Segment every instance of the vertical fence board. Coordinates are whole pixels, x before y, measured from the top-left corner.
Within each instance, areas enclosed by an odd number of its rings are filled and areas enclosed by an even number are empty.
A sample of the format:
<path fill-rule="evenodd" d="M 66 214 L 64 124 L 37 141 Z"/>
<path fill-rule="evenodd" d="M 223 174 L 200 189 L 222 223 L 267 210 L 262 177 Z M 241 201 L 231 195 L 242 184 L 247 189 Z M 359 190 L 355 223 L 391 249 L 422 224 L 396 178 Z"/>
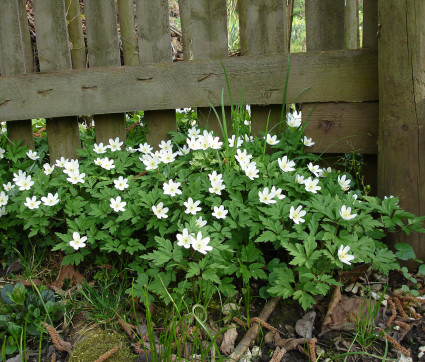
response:
<path fill-rule="evenodd" d="M 346 0 L 345 5 L 344 35 L 345 49 L 355 49 L 359 48 L 359 7 L 358 0 Z"/>
<path fill-rule="evenodd" d="M 378 30 L 378 0 L 363 0 L 363 31 L 362 48 L 369 48 L 378 49 L 378 44 L 377 32 Z M 369 154 L 364 156 L 364 164 L 365 162 L 364 170 L 366 182 L 372 186 L 372 193 L 376 195 L 378 187 L 378 155 L 373 155 Z"/>
<path fill-rule="evenodd" d="M 34 12 L 37 46 L 41 72 L 47 72 L 71 69 L 71 57 L 68 42 L 68 34 L 66 22 L 65 5 L 63 0 L 39 0 L 33 2 L 34 6 Z M 50 160 L 51 163 L 63 156 L 67 158 L 77 158 L 76 150 L 81 147 L 77 117 L 64 117 L 60 118 L 46 119 L 47 138 L 49 146 Z"/>
<path fill-rule="evenodd" d="M 169 20 L 169 7 L 167 0 L 160 0 L 153 2 L 150 0 L 136 0 L 136 6 L 139 52 L 139 56 L 140 64 L 168 62 L 172 61 L 171 46 L 171 38 Z M 145 111 L 144 116 L 148 130 L 147 139 L 149 143 L 155 147 L 164 139 L 168 138 L 168 132 L 176 129 L 176 117 L 175 110 L 165 110 L 163 111 Z"/>
<path fill-rule="evenodd" d="M 362 48 L 371 48 L 375 49 L 378 48 L 378 39 L 377 35 L 378 31 L 378 0 L 363 0 L 363 37 Z"/>
<path fill-rule="evenodd" d="M 220 59 L 228 57 L 227 11 L 226 0 L 179 0 L 179 4 L 183 38 L 184 56 L 185 61 L 196 59 Z M 220 135 L 221 133 L 219 122 L 213 110 L 208 107 L 198 107 L 198 123 Z M 231 127 L 231 113 L 229 107 L 225 107 L 225 116 L 228 127 Z M 221 109 L 216 109 L 221 120 L 222 114 Z M 223 88 L 226 89 L 226 84 L 223 84 Z M 239 99 L 234 101 L 239 103 Z"/>
<path fill-rule="evenodd" d="M 337 50 L 344 48 L 344 10 L 345 0 L 309 0 L 305 2 L 306 28 L 306 39 L 307 51 L 314 51 Z"/>
<path fill-rule="evenodd" d="M 240 0 L 239 4 L 241 51 L 242 55 L 258 55 L 280 53 L 285 53 L 286 33 L 286 8 L 281 0 Z M 266 131 L 268 119 L 268 131 L 272 129 L 271 133 L 277 133 L 281 115 L 282 105 L 261 106 L 251 105 L 251 130 L 254 135 L 258 135 L 262 132 Z"/>
<path fill-rule="evenodd" d="M 425 139 L 424 135 L 425 119 L 425 69 L 424 65 L 425 43 L 425 3 L 420 1 L 379 0 L 378 5 L 379 22 L 382 26 L 378 41 L 379 45 L 379 90 L 380 96 L 379 113 L 378 169 L 379 178 L 378 191 L 380 196 L 391 194 L 400 198 L 400 205 L 408 211 L 420 215 L 425 215 Z M 407 237 L 401 234 L 393 235 L 392 242 L 409 242 L 415 250 L 416 258 L 425 259 L 425 234 L 412 233 Z"/>
<path fill-rule="evenodd" d="M 86 22 L 88 57 L 89 67 L 100 67 L 119 66 L 121 65 L 117 26 L 117 18 L 116 13 L 115 0 L 105 0 L 101 1 L 93 0 L 86 0 L 84 4 Z M 126 135 L 125 120 L 125 113 L 120 114 L 94 115 L 96 135 L 96 142 L 108 143 L 108 139 L 119 137 L 120 140 L 125 140 Z"/>
<path fill-rule="evenodd" d="M 0 57 L 1 71 L 3 76 L 17 74 L 24 74 L 28 71 L 32 71 L 31 64 L 26 64 L 27 58 L 25 55 L 25 44 L 23 38 L 28 30 L 28 22 L 25 29 L 24 23 L 21 19 L 17 0 L 4 0 L 0 2 Z M 9 138 L 12 142 L 16 142 L 20 140 L 29 148 L 34 149 L 34 144 L 32 126 L 31 120 L 23 120 L 18 122 L 14 121 L 7 122 L 7 129 Z"/>
<path fill-rule="evenodd" d="M 135 25 L 134 6 L 134 0 L 117 0 L 118 10 L 118 15 L 120 26 L 121 41 L 124 61 L 124 65 L 139 65 L 139 58 L 137 42 L 137 37 Z"/>
<path fill-rule="evenodd" d="M 81 69 L 86 68 L 87 59 L 86 52 L 85 44 L 80 8 L 79 0 L 65 0 L 66 10 L 66 17 L 68 25 L 69 40 L 71 45 L 71 53 L 72 67 L 75 69 Z"/>

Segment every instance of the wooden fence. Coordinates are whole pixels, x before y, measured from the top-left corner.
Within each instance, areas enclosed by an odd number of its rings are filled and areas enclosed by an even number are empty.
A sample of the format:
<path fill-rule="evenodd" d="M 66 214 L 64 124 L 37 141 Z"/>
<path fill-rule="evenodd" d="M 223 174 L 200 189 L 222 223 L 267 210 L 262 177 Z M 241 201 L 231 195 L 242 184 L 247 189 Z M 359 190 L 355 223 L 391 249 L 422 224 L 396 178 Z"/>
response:
<path fill-rule="evenodd" d="M 73 157 L 80 146 L 77 115 L 94 115 L 97 142 L 105 142 L 112 137 L 125 138 L 125 111 L 144 110 L 151 143 L 157 142 L 176 126 L 175 108 L 196 107 L 205 113 L 210 104 L 219 107 L 222 91 L 226 86 L 221 60 L 229 77 L 233 99 L 239 100 L 243 92 L 244 102 L 251 105 L 253 131 L 265 129 L 265 121 L 270 111 L 272 121 L 277 118 L 283 97 L 288 57 L 291 65 L 287 99 L 291 100 L 304 88 L 310 88 L 298 96 L 296 101 L 303 104 L 303 118 L 317 104 L 305 133 L 315 141 L 314 152 L 340 153 L 353 152 L 363 153 L 372 171 L 376 174 L 379 126 L 378 39 L 381 30 L 378 24 L 378 1 L 383 9 L 390 9 L 397 0 L 363 0 L 364 8 L 362 36 L 363 48 L 358 49 L 358 22 L 355 17 L 357 0 L 306 0 L 307 53 L 287 54 L 287 40 L 290 27 L 292 1 L 272 0 L 239 0 L 241 56 L 228 57 L 226 0 L 179 0 L 180 15 L 185 61 L 172 63 L 168 0 L 84 0 L 85 39 L 83 32 L 79 3 L 75 0 L 33 0 L 36 43 L 32 48 L 24 0 L 0 0 L 0 120 L 6 120 L 9 136 L 13 140 L 23 139 L 29 147 L 34 147 L 30 118 L 46 117 L 50 156 L 52 160 L 62 156 Z M 403 200 L 416 212 L 424 211 L 416 205 L 425 201 L 423 194 L 420 200 Z M 34 51 L 38 54 L 40 72 L 34 73 Z M 386 183 L 380 194 L 393 191 Z M 224 103 L 229 106 L 229 98 L 225 90 Z M 417 5 L 419 14 L 423 11 L 422 5 Z M 392 165 L 386 161 L 386 171 Z"/>

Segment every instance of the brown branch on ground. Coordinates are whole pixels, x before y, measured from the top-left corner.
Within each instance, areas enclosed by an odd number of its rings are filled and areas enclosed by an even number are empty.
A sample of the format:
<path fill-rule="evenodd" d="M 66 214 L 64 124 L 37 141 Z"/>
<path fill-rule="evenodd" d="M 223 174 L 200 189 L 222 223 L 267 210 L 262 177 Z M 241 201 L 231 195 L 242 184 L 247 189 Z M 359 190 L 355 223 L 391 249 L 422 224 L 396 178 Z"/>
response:
<path fill-rule="evenodd" d="M 390 300 L 389 298 L 388 303 L 389 304 L 392 314 L 390 318 L 387 322 L 387 327 L 390 327 L 393 322 L 395 319 L 397 315 L 397 313 L 395 305 L 391 298 Z"/>
<path fill-rule="evenodd" d="M 316 338 L 312 338 L 309 342 L 309 350 L 310 358 L 312 362 L 316 362 L 317 357 L 316 356 L 316 346 L 317 340 Z"/>
<path fill-rule="evenodd" d="M 402 352 L 406 357 L 410 357 L 411 355 L 410 351 L 409 351 L 398 343 L 398 342 L 386 333 L 383 329 L 379 328 L 378 328 L 380 332 L 382 332 L 384 336 L 389 343 L 393 345 L 393 347 Z"/>
<path fill-rule="evenodd" d="M 277 347 L 270 361 L 271 362 L 280 362 L 286 352 L 286 350 L 284 348 L 280 349 L 281 348 Z"/>
<path fill-rule="evenodd" d="M 135 179 L 143 176 L 147 174 L 147 171 L 143 171 L 139 174 L 137 175 L 132 179 Z"/>
<path fill-rule="evenodd" d="M 406 323 L 400 321 L 396 321 L 393 323 L 400 327 L 404 329 L 409 330 L 412 328 L 412 325 L 410 325 Z"/>
<path fill-rule="evenodd" d="M 51 357 L 51 361 L 49 362 L 56 362 L 57 357 L 55 352 L 54 351 Z"/>
<path fill-rule="evenodd" d="M 310 356 L 308 352 L 300 345 L 298 345 L 297 348 L 300 353 L 304 355 L 308 358 L 310 358 Z"/>
<path fill-rule="evenodd" d="M 43 135 L 41 133 L 45 131 L 46 131 L 46 127 L 44 127 L 40 128 L 37 132 L 33 133 L 33 136 L 36 137 L 43 137 Z"/>
<path fill-rule="evenodd" d="M 50 336 L 55 347 L 58 351 L 65 351 L 69 353 L 70 355 L 71 351 L 72 345 L 68 342 L 63 341 L 54 327 L 44 322 L 41 322 L 41 325 L 45 327 Z"/>
<path fill-rule="evenodd" d="M 133 330 L 136 330 L 136 327 L 127 323 L 124 321 L 119 317 L 118 317 L 117 321 L 122 327 L 127 334 L 130 338 L 130 339 L 134 339 L 135 337 L 135 333 L 134 335 Z"/>
<path fill-rule="evenodd" d="M 126 128 L 126 132 L 128 132 L 133 129 L 137 127 L 139 125 L 139 121 L 136 122 L 132 125 Z"/>
<path fill-rule="evenodd" d="M 244 322 L 237 317 L 235 317 L 237 316 L 233 317 L 233 321 L 240 325 L 240 326 L 244 328 L 248 327 L 248 324 Z"/>
<path fill-rule="evenodd" d="M 259 328 L 259 323 L 253 323 L 248 331 L 236 347 L 233 353 L 229 356 L 229 360 L 234 361 L 238 361 L 243 355 L 251 343 L 257 336 Z M 261 321 L 266 321 L 273 311 L 279 302 L 280 298 L 271 298 L 266 304 L 258 317 Z"/>
<path fill-rule="evenodd" d="M 393 297 L 393 300 L 397 309 L 401 316 L 405 318 L 409 318 L 409 317 L 405 311 L 401 302 L 397 297 Z"/>
<path fill-rule="evenodd" d="M 121 347 L 122 346 L 117 346 L 107 352 L 101 355 L 95 362 L 102 362 L 109 358 L 111 356 L 118 351 Z"/>
<path fill-rule="evenodd" d="M 264 321 L 257 317 L 255 317 L 251 319 L 252 322 L 256 322 L 260 324 L 267 329 L 275 332 L 279 332 L 276 328 Z"/>
<path fill-rule="evenodd" d="M 397 298 L 401 301 L 406 302 L 414 302 L 420 305 L 424 303 L 425 303 L 425 298 L 416 297 L 412 296 L 401 295 L 393 292 L 392 295 Z"/>
<path fill-rule="evenodd" d="M 279 339 L 274 341 L 275 346 L 285 348 L 286 352 L 294 349 L 298 347 L 298 345 L 305 344 L 306 344 L 310 341 L 306 338 L 291 338 L 287 339 Z"/>
<path fill-rule="evenodd" d="M 422 319 L 422 316 L 418 313 L 416 311 L 411 305 L 410 307 L 408 307 L 413 318 L 418 319 Z"/>

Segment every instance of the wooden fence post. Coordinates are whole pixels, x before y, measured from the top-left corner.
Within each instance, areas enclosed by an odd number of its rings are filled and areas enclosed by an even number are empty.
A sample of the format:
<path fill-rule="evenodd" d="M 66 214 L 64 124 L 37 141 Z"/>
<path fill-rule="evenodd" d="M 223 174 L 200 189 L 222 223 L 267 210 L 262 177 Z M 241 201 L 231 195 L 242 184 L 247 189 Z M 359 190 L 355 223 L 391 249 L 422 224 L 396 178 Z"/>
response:
<path fill-rule="evenodd" d="M 286 24 L 287 18 L 286 13 L 287 9 L 281 0 L 239 0 L 238 4 L 239 8 L 241 51 L 242 55 L 260 55 L 281 53 L 285 53 L 287 40 L 286 35 L 287 29 Z M 282 108 L 282 104 L 277 105 L 263 106 L 251 105 L 251 131 L 253 135 L 259 135 L 260 131 L 265 132 L 268 118 L 269 118 L 268 132 L 272 129 L 272 133 L 278 132 Z M 285 72 L 286 68 L 281 71 Z"/>
<path fill-rule="evenodd" d="M 17 74 L 24 74 L 33 71 L 32 54 L 29 33 L 28 21 L 25 22 L 26 14 L 21 7 L 26 5 L 20 0 L 5 0 L 0 2 L 0 57 L 1 71 L 3 76 Z M 8 138 L 13 142 L 22 141 L 29 149 L 34 149 L 34 144 L 32 124 L 32 120 L 20 120 L 16 121 L 11 121 L 7 122 L 7 126 Z M 0 101 L 2 96 L 0 93 Z"/>
<path fill-rule="evenodd" d="M 118 37 L 116 7 L 115 0 L 105 0 L 101 1 L 91 0 L 85 0 L 84 6 L 86 21 L 88 56 L 89 67 L 102 67 L 121 66 L 120 51 Z M 112 114 L 106 114 L 94 115 L 96 138 L 97 142 L 107 144 L 109 140 L 117 137 L 123 142 L 126 137 L 125 113 L 114 113 Z"/>
<path fill-rule="evenodd" d="M 47 72 L 71 69 L 71 58 L 68 43 L 68 34 L 65 15 L 65 8 L 63 0 L 47 0 L 41 1 L 33 1 L 34 7 L 35 26 L 37 37 L 37 45 L 41 72 Z M 46 119 L 47 136 L 51 163 L 63 156 L 67 158 L 77 158 L 76 150 L 81 147 L 77 116 Z M 39 97 L 43 97 L 43 93 L 39 93 Z"/>
<path fill-rule="evenodd" d="M 184 60 L 187 61 L 199 59 L 222 59 L 228 57 L 227 9 L 226 4 L 226 0 L 179 0 L 179 5 L 182 29 L 184 53 Z M 221 136 L 221 131 L 218 120 L 213 110 L 209 107 L 197 107 L 199 125 L 206 127 Z M 229 107 L 225 107 L 225 112 L 226 122 L 229 129 L 231 128 L 231 113 Z M 221 106 L 216 109 L 221 121 L 222 115 Z M 224 92 L 227 92 L 226 84 L 223 84 Z M 238 104 L 240 100 L 233 100 Z"/>
<path fill-rule="evenodd" d="M 378 192 L 380 196 L 393 195 L 400 198 L 400 205 L 407 210 L 418 215 L 425 215 L 425 142 L 424 132 L 425 122 L 425 1 L 378 0 L 379 32 L 379 89 L 380 95 L 379 114 Z M 412 233 L 409 237 L 400 234 L 394 235 L 393 242 L 409 242 L 413 247 L 418 258 L 425 259 L 425 235 Z"/>

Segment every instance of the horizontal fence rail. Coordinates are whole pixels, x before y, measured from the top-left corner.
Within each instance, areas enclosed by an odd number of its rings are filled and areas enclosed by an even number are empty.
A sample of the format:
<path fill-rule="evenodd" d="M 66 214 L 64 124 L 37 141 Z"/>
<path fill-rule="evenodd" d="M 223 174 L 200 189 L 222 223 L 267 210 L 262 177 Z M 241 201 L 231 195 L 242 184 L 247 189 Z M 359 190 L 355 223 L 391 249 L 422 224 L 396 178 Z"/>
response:
<path fill-rule="evenodd" d="M 220 105 L 222 92 L 224 91 L 224 103 L 229 106 L 229 100 L 223 66 L 228 74 L 233 99 L 239 101 L 242 94 L 246 103 L 263 105 L 281 103 L 283 98 L 288 58 L 290 68 L 287 101 L 306 102 L 351 102 L 374 101 L 378 100 L 377 71 L 377 52 L 373 50 L 351 50 L 347 51 L 315 52 L 292 54 L 288 56 L 276 55 L 241 57 L 219 60 L 196 60 L 189 62 L 148 64 L 143 66 L 96 68 L 81 70 L 9 76 L 0 78 L 0 119 L 5 120 L 16 120 L 28 118 L 53 117 L 73 115 L 112 113 L 136 110 L 154 110 L 185 107 L 204 107 Z"/>

